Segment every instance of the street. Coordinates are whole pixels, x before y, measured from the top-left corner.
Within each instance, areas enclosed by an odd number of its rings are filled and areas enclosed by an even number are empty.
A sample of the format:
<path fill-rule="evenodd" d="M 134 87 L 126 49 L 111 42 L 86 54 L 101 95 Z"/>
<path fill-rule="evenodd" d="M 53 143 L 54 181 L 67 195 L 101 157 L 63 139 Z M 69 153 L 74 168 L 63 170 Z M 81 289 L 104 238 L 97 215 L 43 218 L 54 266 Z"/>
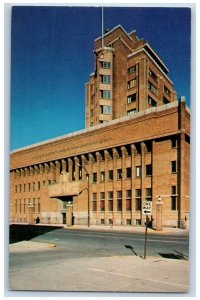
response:
<path fill-rule="evenodd" d="M 188 279 L 189 238 L 187 233 L 180 233 L 158 234 L 148 233 L 147 256 L 146 261 L 143 257 L 144 253 L 144 233 L 140 232 L 110 232 L 86 230 L 79 230 L 59 228 L 58 229 L 47 231 L 32 238 L 27 243 L 33 246 L 28 250 L 19 246 L 17 251 L 12 249 L 18 245 L 23 245 L 23 241 L 11 244 L 10 251 L 10 266 L 9 270 L 10 278 L 10 288 L 14 290 L 39 290 L 80 291 L 116 291 L 139 292 L 183 292 L 187 291 Z M 43 249 L 36 246 L 45 244 Z"/>

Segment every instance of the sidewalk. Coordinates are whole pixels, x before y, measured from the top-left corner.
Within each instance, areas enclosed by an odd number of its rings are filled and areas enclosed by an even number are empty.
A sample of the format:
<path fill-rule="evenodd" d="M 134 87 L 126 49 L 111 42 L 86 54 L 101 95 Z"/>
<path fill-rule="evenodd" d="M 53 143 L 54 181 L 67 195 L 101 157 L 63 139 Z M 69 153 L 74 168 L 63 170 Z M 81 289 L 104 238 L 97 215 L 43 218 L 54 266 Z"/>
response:
<path fill-rule="evenodd" d="M 86 230 L 112 232 L 119 232 L 134 233 L 138 232 L 140 233 L 144 233 L 145 231 L 145 227 L 143 226 L 123 226 L 117 225 L 119 226 L 103 225 L 90 225 L 90 227 L 89 227 L 86 225 L 77 225 L 69 226 L 63 225 L 63 228 L 69 230 Z M 185 234 L 189 233 L 189 230 L 177 228 L 164 227 L 162 231 L 157 231 L 153 228 L 148 228 L 148 233 L 155 234 L 162 234 L 177 233 L 181 233 Z"/>
<path fill-rule="evenodd" d="M 42 263 L 31 263 L 16 269 L 15 264 L 11 265 L 9 272 L 9 286 L 11 290 L 32 291 L 49 291 L 98 292 L 116 292 L 157 293 L 188 293 L 189 287 L 189 261 L 182 259 L 168 259 L 160 257 L 154 257 L 148 256 L 146 260 L 138 256 L 129 255 L 129 256 L 84 257 L 60 259 L 51 257 L 51 259 Z M 44 254 L 46 257 L 46 251 L 56 251 L 56 247 L 50 250 L 49 244 L 27 241 L 11 245 L 10 249 L 10 253 L 15 253 L 15 257 L 20 252 L 26 257 L 27 252 L 32 253 L 39 251 L 42 257 L 42 250 L 45 250 Z"/>

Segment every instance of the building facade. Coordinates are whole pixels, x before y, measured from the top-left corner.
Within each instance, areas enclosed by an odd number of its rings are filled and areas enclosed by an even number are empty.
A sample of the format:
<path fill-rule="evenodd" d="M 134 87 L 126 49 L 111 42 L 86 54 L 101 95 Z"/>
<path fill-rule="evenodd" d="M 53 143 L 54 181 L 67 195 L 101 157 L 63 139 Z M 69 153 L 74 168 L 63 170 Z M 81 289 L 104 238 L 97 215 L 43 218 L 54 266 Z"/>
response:
<path fill-rule="evenodd" d="M 150 46 L 142 39 L 138 39 L 135 32 L 128 34 L 120 25 L 106 33 L 103 38 L 96 38 L 94 48 L 94 73 L 90 74 L 90 79 L 86 86 L 86 129 L 10 152 L 10 222 L 19 222 L 32 223 L 36 219 L 45 224 L 97 224 L 133 226 L 143 226 L 145 222 L 145 215 L 142 211 L 142 201 L 152 201 L 152 212 L 150 219 L 152 226 L 156 226 L 158 222 L 157 200 L 162 198 L 162 226 L 168 226 L 186 228 L 189 220 L 190 142 L 190 112 L 186 105 L 183 97 L 178 101 L 171 80 L 167 77 L 168 69 Z"/>

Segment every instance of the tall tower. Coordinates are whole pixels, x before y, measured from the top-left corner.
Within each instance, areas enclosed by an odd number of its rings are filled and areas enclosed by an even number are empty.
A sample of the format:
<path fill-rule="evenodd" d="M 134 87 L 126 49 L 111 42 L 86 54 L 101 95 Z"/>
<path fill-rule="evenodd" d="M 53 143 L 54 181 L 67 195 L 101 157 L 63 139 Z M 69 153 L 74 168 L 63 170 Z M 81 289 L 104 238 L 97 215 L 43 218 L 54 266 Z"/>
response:
<path fill-rule="evenodd" d="M 102 36 L 96 39 L 94 45 L 94 53 L 95 59 L 94 63 L 95 69 L 94 73 L 90 74 L 90 79 L 86 86 L 86 127 L 93 126 L 104 122 L 108 122 L 126 115 L 130 115 L 154 106 L 162 105 L 177 100 L 177 95 L 173 88 L 173 84 L 167 75 L 168 69 L 162 61 L 150 46 L 150 45 L 143 40 L 138 38 L 135 31 L 128 34 L 121 25 L 117 26 L 104 34 L 102 44 Z"/>

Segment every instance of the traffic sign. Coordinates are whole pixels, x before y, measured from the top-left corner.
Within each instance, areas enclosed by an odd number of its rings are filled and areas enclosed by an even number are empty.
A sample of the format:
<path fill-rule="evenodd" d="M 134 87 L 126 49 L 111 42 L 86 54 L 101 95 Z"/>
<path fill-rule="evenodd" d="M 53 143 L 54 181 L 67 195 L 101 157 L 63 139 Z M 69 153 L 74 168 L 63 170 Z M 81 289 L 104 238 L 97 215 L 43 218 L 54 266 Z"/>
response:
<path fill-rule="evenodd" d="M 142 206 L 142 213 L 146 215 L 151 215 L 152 213 L 152 201 L 145 201 L 147 200 L 143 201 Z"/>

